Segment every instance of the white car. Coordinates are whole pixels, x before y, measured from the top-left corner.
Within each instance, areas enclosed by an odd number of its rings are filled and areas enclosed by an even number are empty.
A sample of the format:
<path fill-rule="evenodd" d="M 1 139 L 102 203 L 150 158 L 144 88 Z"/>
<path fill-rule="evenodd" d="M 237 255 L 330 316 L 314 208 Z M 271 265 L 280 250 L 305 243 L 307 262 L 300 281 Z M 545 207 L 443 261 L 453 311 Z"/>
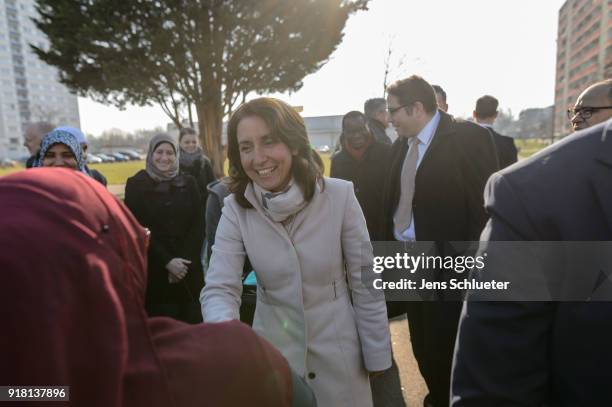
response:
<path fill-rule="evenodd" d="M 97 163 L 101 163 L 104 161 L 100 158 L 93 154 L 88 154 L 87 158 L 87 162 L 88 164 Z"/>
<path fill-rule="evenodd" d="M 4 159 L 0 159 L 0 167 L 3 168 L 13 167 L 17 165 L 17 162 L 11 159 L 7 158 L 2 158 Z"/>

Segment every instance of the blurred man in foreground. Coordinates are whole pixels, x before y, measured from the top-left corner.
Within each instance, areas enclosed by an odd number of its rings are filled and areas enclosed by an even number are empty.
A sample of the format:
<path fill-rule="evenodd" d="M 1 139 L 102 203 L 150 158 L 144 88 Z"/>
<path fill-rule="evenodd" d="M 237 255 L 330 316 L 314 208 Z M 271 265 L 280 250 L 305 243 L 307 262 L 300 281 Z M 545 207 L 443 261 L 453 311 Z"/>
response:
<path fill-rule="evenodd" d="M 609 368 L 612 364 L 612 303 L 604 301 L 572 302 L 545 301 L 533 302 L 466 302 L 462 313 L 455 351 L 452 382 L 452 403 L 454 407 L 481 406 L 612 406 Z M 491 217 L 481 237 L 482 242 L 530 241 L 533 246 L 539 241 L 579 241 L 612 242 L 612 121 L 608 121 L 576 133 L 523 161 L 493 175 L 487 184 L 485 206 Z M 566 278 L 570 286 L 588 278 L 590 269 L 570 270 Z M 557 285 L 565 277 L 560 270 L 552 275 L 544 273 L 545 268 L 537 268 L 538 274 Z M 495 250 L 494 242 L 487 251 L 489 263 L 508 255 L 506 251 Z M 595 294 L 603 284 L 610 284 L 609 270 L 603 269 L 602 281 L 592 286 Z"/>

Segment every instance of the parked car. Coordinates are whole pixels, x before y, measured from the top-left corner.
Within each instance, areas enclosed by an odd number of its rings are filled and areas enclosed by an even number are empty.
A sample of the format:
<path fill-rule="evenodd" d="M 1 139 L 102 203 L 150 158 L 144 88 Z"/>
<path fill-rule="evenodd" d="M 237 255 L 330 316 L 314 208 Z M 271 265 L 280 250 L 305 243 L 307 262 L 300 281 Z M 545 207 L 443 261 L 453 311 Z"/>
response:
<path fill-rule="evenodd" d="M 141 155 L 134 151 L 128 150 L 118 152 L 121 154 L 128 157 L 131 160 L 141 160 L 143 159 Z"/>
<path fill-rule="evenodd" d="M 115 158 L 116 161 L 121 162 L 128 161 L 130 160 L 129 157 L 119 153 L 111 153 L 110 156 Z"/>
<path fill-rule="evenodd" d="M 0 159 L 0 168 L 2 168 L 13 167 L 17 165 L 17 162 L 8 158 L 3 158 L 5 159 Z"/>
<path fill-rule="evenodd" d="M 107 162 L 115 162 L 116 160 L 115 158 L 110 156 L 110 155 L 99 153 L 101 154 L 97 154 L 98 157 L 102 159 L 102 161 L 106 163 Z"/>
<path fill-rule="evenodd" d="M 328 145 L 324 145 L 317 148 L 317 151 L 323 153 L 329 153 L 330 151 L 330 147 Z"/>
<path fill-rule="evenodd" d="M 93 154 L 88 154 L 87 159 L 87 163 L 102 163 L 103 161 L 103 159 Z"/>

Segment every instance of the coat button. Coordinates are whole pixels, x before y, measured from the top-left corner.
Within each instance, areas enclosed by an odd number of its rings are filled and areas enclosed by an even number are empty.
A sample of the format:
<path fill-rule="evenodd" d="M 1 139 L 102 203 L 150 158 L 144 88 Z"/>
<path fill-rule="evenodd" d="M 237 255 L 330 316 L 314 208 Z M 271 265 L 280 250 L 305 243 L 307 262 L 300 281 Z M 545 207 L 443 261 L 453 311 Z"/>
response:
<path fill-rule="evenodd" d="M 316 375 L 314 372 L 310 372 L 309 374 L 308 372 L 308 378 L 311 379 L 315 379 Z"/>

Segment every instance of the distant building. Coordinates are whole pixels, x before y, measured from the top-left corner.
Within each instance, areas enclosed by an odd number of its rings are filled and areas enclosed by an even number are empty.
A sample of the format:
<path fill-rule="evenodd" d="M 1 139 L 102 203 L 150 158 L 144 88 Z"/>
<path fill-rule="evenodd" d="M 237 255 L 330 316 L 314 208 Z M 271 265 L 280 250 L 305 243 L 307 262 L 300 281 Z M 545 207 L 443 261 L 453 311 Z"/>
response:
<path fill-rule="evenodd" d="M 516 119 L 510 114 L 501 112 L 493 127 L 499 132 L 504 135 L 519 139 L 533 138 L 550 139 L 552 135 L 553 112 L 554 108 L 553 106 L 542 108 L 528 108 L 521 111 Z"/>
<path fill-rule="evenodd" d="M 519 138 L 542 138 L 546 139 L 551 138 L 552 134 L 553 112 L 553 106 L 543 108 L 531 108 L 523 110 L 519 113 L 519 117 L 517 122 L 516 137 Z"/>
<path fill-rule="evenodd" d="M 80 122 L 77 97 L 58 81 L 58 73 L 56 69 L 39 60 L 31 50 L 29 44 L 44 48 L 48 43 L 45 35 L 37 29 L 31 19 L 37 16 L 35 0 L 0 0 L 0 157 L 20 158 L 29 154 L 23 145 L 22 136 L 25 125 L 30 122 L 43 120 L 58 124 L 80 127 Z"/>
<path fill-rule="evenodd" d="M 312 145 L 316 148 L 320 148 L 327 145 L 332 151 L 340 136 L 342 129 L 342 119 L 343 115 L 334 115 L 332 116 L 326 116 L 304 117 L 304 120 L 309 138 Z"/>
<path fill-rule="evenodd" d="M 553 129 L 554 137 L 561 137 L 571 132 L 571 128 L 566 115 L 566 109 L 574 103 L 580 93 L 590 84 L 603 79 L 612 77 L 612 1 L 606 0 L 567 0 L 559 11 L 558 24 L 556 76 L 555 85 L 555 103 Z"/>

